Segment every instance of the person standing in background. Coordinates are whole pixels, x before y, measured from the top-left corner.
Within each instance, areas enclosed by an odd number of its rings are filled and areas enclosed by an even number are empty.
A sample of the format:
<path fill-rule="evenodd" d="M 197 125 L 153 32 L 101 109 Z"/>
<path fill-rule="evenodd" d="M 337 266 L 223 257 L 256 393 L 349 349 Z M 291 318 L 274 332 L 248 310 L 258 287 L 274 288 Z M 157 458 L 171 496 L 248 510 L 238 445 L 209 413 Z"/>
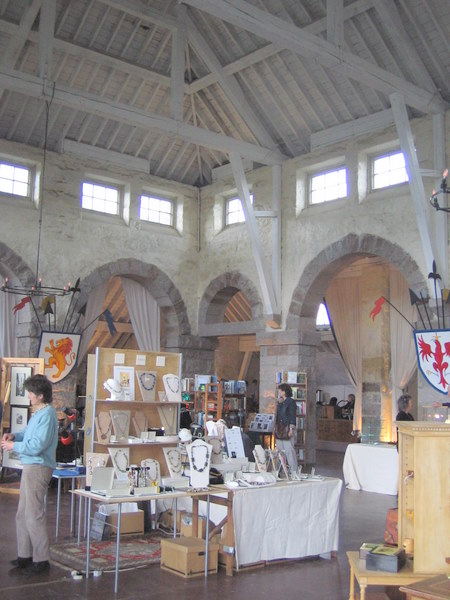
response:
<path fill-rule="evenodd" d="M 1 446 L 4 451 L 15 451 L 19 456 L 23 466 L 20 487 L 19 505 L 16 515 L 17 558 L 11 561 L 12 566 L 32 574 L 39 574 L 48 571 L 50 567 L 49 556 L 50 558 L 45 505 L 45 498 L 56 463 L 56 449 L 58 441 L 58 422 L 56 412 L 52 405 L 52 383 L 43 375 L 37 374 L 25 379 L 25 388 L 28 392 L 32 415 L 25 429 L 16 433 L 7 433 L 2 436 Z"/>
<path fill-rule="evenodd" d="M 278 438 L 276 432 L 275 439 L 276 447 L 280 450 L 285 452 L 288 465 L 292 473 L 296 472 L 298 464 L 297 457 L 295 450 L 296 420 L 296 403 L 292 397 L 292 389 L 290 385 L 286 383 L 278 385 L 279 395 L 276 413 L 276 424 L 275 431 L 277 432 L 278 428 L 277 425 L 283 425 L 288 431 L 286 435 L 287 440 Z"/>

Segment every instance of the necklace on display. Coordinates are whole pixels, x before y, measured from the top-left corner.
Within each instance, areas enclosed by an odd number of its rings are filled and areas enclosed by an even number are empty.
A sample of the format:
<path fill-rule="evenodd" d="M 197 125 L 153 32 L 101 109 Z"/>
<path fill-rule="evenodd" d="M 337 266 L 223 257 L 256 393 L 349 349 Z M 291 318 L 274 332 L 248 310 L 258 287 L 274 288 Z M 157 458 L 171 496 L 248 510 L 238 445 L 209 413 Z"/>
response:
<path fill-rule="evenodd" d="M 180 386 L 180 382 L 178 376 L 174 375 L 166 375 L 164 379 L 164 381 L 167 386 L 171 392 L 175 394 L 179 392 Z"/>
<path fill-rule="evenodd" d="M 169 463 L 169 464 L 173 471 L 177 473 L 181 471 L 182 464 L 181 461 L 181 455 L 179 451 L 175 449 L 169 449 L 167 452 L 167 456 Z"/>
<path fill-rule="evenodd" d="M 222 444 L 220 440 L 218 439 L 208 439 L 209 442 L 212 446 L 212 454 L 217 455 L 221 455 L 222 453 Z"/>
<path fill-rule="evenodd" d="M 128 469 L 129 463 L 129 458 L 126 453 L 123 449 L 117 449 L 113 457 L 113 462 L 116 467 L 117 467 L 118 471 L 122 473 L 126 473 Z"/>
<path fill-rule="evenodd" d="M 111 429 L 111 417 L 105 412 L 100 412 L 97 417 L 98 425 L 98 429 L 100 434 L 100 438 L 103 440 L 107 440 Z M 103 426 L 102 423 L 102 416 L 103 418 Z M 106 429 L 105 427 L 106 424 Z"/>
<path fill-rule="evenodd" d="M 150 372 L 144 372 L 139 375 L 139 380 L 143 388 L 147 391 L 152 391 L 155 387 L 156 379 L 156 375 Z"/>
<path fill-rule="evenodd" d="M 124 439 L 128 438 L 129 430 L 129 420 L 130 416 L 129 413 L 117 411 L 119 412 L 114 413 L 112 417 L 114 425 L 114 429 L 118 438 L 120 439 Z"/>
<path fill-rule="evenodd" d="M 204 445 L 194 446 L 191 450 L 191 460 L 193 469 L 198 472 L 203 472 L 208 467 L 210 455 L 208 446 Z M 203 459 L 200 455 L 203 449 L 205 452 Z M 204 458 L 204 463 L 200 468 L 199 465 Z M 198 462 L 195 457 L 195 453 L 197 450 Z"/>
<path fill-rule="evenodd" d="M 152 482 L 154 482 L 158 480 L 158 466 L 159 466 L 157 461 L 152 459 L 145 459 L 141 462 L 141 466 L 145 468 L 146 472 L 146 478 Z"/>

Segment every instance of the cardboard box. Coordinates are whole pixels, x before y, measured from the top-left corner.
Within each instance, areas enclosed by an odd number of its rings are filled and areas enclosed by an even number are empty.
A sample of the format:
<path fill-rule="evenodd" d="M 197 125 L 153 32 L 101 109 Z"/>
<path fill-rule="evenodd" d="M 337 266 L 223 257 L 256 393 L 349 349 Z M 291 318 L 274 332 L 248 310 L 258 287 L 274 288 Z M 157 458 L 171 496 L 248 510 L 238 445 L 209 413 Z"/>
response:
<path fill-rule="evenodd" d="M 138 510 L 134 512 L 122 512 L 121 517 L 121 534 L 140 533 L 144 533 L 144 510 Z M 111 535 L 115 536 L 117 531 L 118 513 L 114 512 L 108 516 L 108 522 L 111 527 Z"/>
<path fill-rule="evenodd" d="M 163 529 L 173 531 L 174 521 L 174 510 L 169 509 L 160 514 L 158 521 L 158 525 Z M 177 510 L 176 529 L 179 533 L 181 526 L 181 522 L 182 516 L 188 511 Z"/>
<path fill-rule="evenodd" d="M 366 542 L 361 545 L 359 552 L 359 557 L 360 559 L 365 560 L 367 556 L 368 553 L 380 545 L 377 543 L 370 543 Z"/>
<path fill-rule="evenodd" d="M 395 573 L 399 571 L 402 568 L 406 561 L 405 553 L 403 549 L 395 547 L 383 545 L 379 545 L 375 548 L 366 554 L 366 569 L 374 571 L 383 571 Z"/>
<path fill-rule="evenodd" d="M 205 539 L 206 535 L 206 520 L 203 516 L 198 518 L 198 527 L 197 534 L 194 534 L 192 525 L 193 517 L 191 513 L 185 513 L 181 516 L 180 535 L 186 537 L 191 537 L 194 535 L 196 537 Z M 210 520 L 209 528 L 209 532 L 211 532 L 214 526 L 214 525 Z"/>
<path fill-rule="evenodd" d="M 204 575 L 205 565 L 205 541 L 197 538 L 189 537 L 182 537 L 174 539 L 161 539 L 161 568 L 165 570 L 187 578 Z M 217 573 L 218 567 L 218 554 L 219 544 L 210 542 L 208 548 L 208 574 Z"/>

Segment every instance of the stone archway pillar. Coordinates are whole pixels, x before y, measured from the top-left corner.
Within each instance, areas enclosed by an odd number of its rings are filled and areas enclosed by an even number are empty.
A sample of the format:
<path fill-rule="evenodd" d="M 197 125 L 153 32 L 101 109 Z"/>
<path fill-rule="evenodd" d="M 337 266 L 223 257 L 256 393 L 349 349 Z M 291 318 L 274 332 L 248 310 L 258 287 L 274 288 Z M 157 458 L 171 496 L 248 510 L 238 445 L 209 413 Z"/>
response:
<path fill-rule="evenodd" d="M 193 378 L 195 374 L 215 374 L 214 353 L 218 343 L 216 338 L 209 338 L 190 335 L 182 335 L 180 336 L 169 336 L 166 341 L 164 349 L 168 352 L 178 352 L 182 354 L 182 377 L 189 377 Z"/>
<path fill-rule="evenodd" d="M 298 328 L 275 332 L 265 332 L 257 335 L 256 342 L 260 349 L 260 412 L 273 412 L 275 407 L 276 381 L 276 375 L 278 371 L 303 371 L 307 373 L 308 380 L 307 395 L 307 446 L 306 459 L 308 464 L 314 464 L 316 460 L 317 431 L 316 422 L 315 394 L 317 385 L 315 367 L 315 360 L 316 350 L 320 343 L 320 333 L 315 330 L 315 318 L 298 318 Z"/>

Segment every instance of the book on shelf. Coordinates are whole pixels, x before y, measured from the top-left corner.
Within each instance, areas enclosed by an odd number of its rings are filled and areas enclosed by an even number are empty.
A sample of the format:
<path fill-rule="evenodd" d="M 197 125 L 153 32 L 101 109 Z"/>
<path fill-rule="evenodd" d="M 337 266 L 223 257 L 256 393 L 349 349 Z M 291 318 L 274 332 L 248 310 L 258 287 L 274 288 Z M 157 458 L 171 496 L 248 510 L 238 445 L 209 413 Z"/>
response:
<path fill-rule="evenodd" d="M 276 384 L 284 383 L 293 384 L 295 385 L 300 384 L 306 384 L 306 372 L 290 371 L 278 371 L 276 374 Z"/>

